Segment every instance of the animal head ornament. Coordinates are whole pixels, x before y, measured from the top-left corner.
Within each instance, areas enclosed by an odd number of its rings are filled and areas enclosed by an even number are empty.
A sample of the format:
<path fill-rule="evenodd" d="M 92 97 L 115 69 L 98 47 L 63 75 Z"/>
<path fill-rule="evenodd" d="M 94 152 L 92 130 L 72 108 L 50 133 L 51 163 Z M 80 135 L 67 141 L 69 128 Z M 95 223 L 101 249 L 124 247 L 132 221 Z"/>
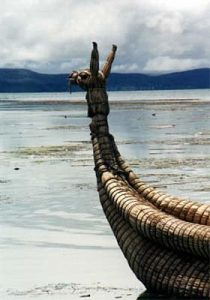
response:
<path fill-rule="evenodd" d="M 107 59 L 102 69 L 103 70 L 99 70 L 99 55 L 97 47 L 97 43 L 93 42 L 93 48 L 91 54 L 90 65 L 90 69 L 85 69 L 81 71 L 74 71 L 70 74 L 69 79 L 70 79 L 70 83 L 75 84 L 79 86 L 86 91 L 87 91 L 86 98 L 88 105 L 88 116 L 93 117 L 96 115 L 101 115 L 108 116 L 109 112 L 108 96 L 106 90 L 106 80 L 110 74 L 112 63 L 115 57 L 115 53 L 117 49 L 117 46 L 113 45 L 110 53 L 107 58 Z"/>
<path fill-rule="evenodd" d="M 90 68 L 85 69 L 80 71 L 73 71 L 69 76 L 70 82 L 73 84 L 79 85 L 81 88 L 87 91 L 92 88 L 100 88 L 105 87 L 105 83 L 110 73 L 113 60 L 114 60 L 116 49 L 117 51 L 117 46 L 115 45 L 112 46 L 112 50 L 108 56 L 106 61 L 102 69 L 103 70 L 99 70 L 99 55 L 98 51 L 97 44 L 96 42 L 93 42 L 93 48 L 92 50 L 90 64 Z"/>

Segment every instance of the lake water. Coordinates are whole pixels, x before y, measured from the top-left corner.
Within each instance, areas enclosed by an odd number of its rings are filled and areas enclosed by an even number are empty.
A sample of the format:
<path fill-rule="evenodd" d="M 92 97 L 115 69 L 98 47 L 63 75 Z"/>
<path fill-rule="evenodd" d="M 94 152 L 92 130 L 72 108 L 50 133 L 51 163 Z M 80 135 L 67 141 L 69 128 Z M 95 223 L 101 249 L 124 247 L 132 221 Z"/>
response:
<path fill-rule="evenodd" d="M 168 90 L 146 91 L 113 92 L 109 92 L 109 101 L 118 100 L 122 101 L 139 100 L 166 100 L 170 99 L 177 100 L 175 99 L 182 100 L 180 99 L 193 100 L 191 99 L 198 100 L 209 100 L 210 93 L 210 89 L 200 89 L 194 90 L 196 89 L 190 90 Z M 75 93 L 0 93 L 0 101 L 25 101 L 23 100 L 30 101 L 52 100 L 63 101 L 75 101 L 80 100 L 80 101 L 84 99 L 85 92 L 77 92 Z"/>
<path fill-rule="evenodd" d="M 144 288 L 133 275 L 119 249 L 103 214 L 98 200 L 88 125 L 90 121 L 86 116 L 87 112 L 84 93 L 40 93 L 35 94 L 0 94 L 0 158 L 1 162 L 0 179 L 0 299 L 60 299 L 78 299 L 90 295 L 92 299 L 115 299 L 120 296 L 127 300 L 135 299 Z M 186 90 L 180 91 L 109 92 L 111 104 L 110 128 L 123 155 L 144 180 L 165 191 L 209 203 L 210 181 L 210 90 Z"/>

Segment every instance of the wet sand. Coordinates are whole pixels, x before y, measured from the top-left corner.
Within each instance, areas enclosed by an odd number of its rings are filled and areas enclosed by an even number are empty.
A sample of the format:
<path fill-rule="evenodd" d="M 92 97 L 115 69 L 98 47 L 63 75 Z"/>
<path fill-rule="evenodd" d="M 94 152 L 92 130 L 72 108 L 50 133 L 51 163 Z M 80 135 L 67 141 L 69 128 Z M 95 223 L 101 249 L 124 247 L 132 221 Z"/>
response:
<path fill-rule="evenodd" d="M 86 106 L 82 103 L 53 103 L 45 101 L 34 104 L 19 101 L 2 105 L 0 123 L 1 146 L 0 197 L 0 265 L 1 269 L 0 282 L 0 298 L 5 299 L 60 299 L 136 299 L 144 289 L 131 272 L 117 245 L 100 207 L 96 187 L 88 125 L 89 121 L 86 117 Z M 123 155 L 142 178 L 163 191 L 200 201 L 209 202 L 210 178 L 210 119 L 209 112 L 210 102 L 193 100 L 182 101 L 174 100 L 158 102 L 151 101 L 111 102 L 110 128 Z"/>

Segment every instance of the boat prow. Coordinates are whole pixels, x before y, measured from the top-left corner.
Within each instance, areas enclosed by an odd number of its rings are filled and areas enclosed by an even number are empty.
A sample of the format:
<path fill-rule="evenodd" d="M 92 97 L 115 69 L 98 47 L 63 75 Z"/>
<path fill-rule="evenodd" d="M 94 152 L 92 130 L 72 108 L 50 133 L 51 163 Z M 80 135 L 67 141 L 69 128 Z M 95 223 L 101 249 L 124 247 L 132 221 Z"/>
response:
<path fill-rule="evenodd" d="M 164 194 L 142 181 L 122 158 L 115 143 L 114 138 L 109 132 L 108 119 L 109 109 L 108 96 L 106 90 L 106 80 L 110 73 L 117 47 L 114 45 L 102 70 L 99 72 L 99 56 L 96 43 L 95 42 L 91 56 L 90 68 L 88 72 L 73 72 L 70 77 L 71 82 L 79 85 L 87 91 L 86 99 L 88 104 L 88 115 L 92 120 L 90 127 L 93 149 L 93 154 L 98 188 L 100 199 L 104 212 L 121 249 L 135 275 L 148 289 L 155 292 L 184 298 L 195 297 L 199 299 L 210 299 L 210 276 L 209 272 L 210 244 L 210 205 L 195 202 Z"/>

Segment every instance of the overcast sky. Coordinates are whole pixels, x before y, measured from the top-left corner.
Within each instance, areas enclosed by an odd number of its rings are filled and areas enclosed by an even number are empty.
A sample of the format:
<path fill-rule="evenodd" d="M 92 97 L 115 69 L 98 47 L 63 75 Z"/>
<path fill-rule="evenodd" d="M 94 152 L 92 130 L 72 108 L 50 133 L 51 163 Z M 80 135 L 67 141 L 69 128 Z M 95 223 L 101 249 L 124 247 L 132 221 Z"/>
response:
<path fill-rule="evenodd" d="M 100 52 L 101 64 L 104 61 L 113 43 L 118 44 L 118 51 L 113 70 L 117 72 L 166 72 L 203 67 L 210 67 L 210 0 L 14 0 L 5 0 L 0 2 L 0 67 L 15 67 L 28 68 L 36 71 L 48 73 L 68 73 L 72 70 L 89 66 L 90 53 L 92 46 L 91 41 L 97 41 Z"/>

